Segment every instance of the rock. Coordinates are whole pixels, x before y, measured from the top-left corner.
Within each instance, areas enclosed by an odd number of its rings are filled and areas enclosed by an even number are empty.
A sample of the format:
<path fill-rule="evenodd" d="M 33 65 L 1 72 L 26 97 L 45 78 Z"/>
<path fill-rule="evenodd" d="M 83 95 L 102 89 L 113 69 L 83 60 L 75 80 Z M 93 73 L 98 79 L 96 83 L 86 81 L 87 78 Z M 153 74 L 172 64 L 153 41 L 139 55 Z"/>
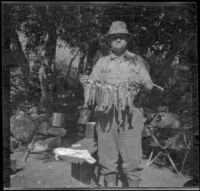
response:
<path fill-rule="evenodd" d="M 168 112 L 169 109 L 168 106 L 160 106 L 156 109 L 158 109 L 158 112 Z"/>
<path fill-rule="evenodd" d="M 43 143 L 48 145 L 48 149 L 52 149 L 61 145 L 62 140 L 60 136 L 56 136 L 58 137 L 52 137 L 44 140 Z"/>
<path fill-rule="evenodd" d="M 10 169 L 14 172 L 16 172 L 17 168 L 16 170 L 16 160 L 12 159 L 10 159 Z"/>
<path fill-rule="evenodd" d="M 27 143 L 31 141 L 34 135 L 36 127 L 36 125 L 33 120 L 27 114 L 22 111 L 18 112 L 10 118 L 10 130 L 12 135 L 19 141 L 24 142 L 22 143 Z"/>
<path fill-rule="evenodd" d="M 50 117 L 49 120 L 49 124 L 52 124 L 53 120 L 53 117 Z"/>
<path fill-rule="evenodd" d="M 48 145 L 44 144 L 42 140 L 39 140 L 35 142 L 33 146 L 33 149 L 31 151 L 32 153 L 36 153 L 43 152 L 48 150 Z"/>
<path fill-rule="evenodd" d="M 10 151 L 14 153 L 15 150 L 18 146 L 18 142 L 12 135 L 10 138 Z"/>
<path fill-rule="evenodd" d="M 48 121 L 49 117 L 49 115 L 47 114 L 40 114 L 38 118 L 38 119 L 40 122 L 47 121 Z"/>
<path fill-rule="evenodd" d="M 37 125 L 38 125 L 43 122 L 46 121 L 48 122 L 49 118 L 48 120 L 49 117 L 48 114 L 44 114 L 36 115 L 38 114 L 34 115 L 31 115 L 32 118 L 36 121 Z"/>
<path fill-rule="evenodd" d="M 66 129 L 62 128 L 55 127 L 51 127 L 48 129 L 48 133 L 49 135 L 58 136 L 64 137 L 66 135 L 67 131 Z"/>
<path fill-rule="evenodd" d="M 41 123 L 40 123 L 38 127 L 38 131 L 39 129 L 38 133 L 44 135 L 48 135 L 48 130 L 50 127 L 49 123 L 45 121 Z"/>
<path fill-rule="evenodd" d="M 36 134 L 35 141 L 40 140 L 44 140 L 42 139 L 48 138 L 48 135 L 46 135 L 38 134 L 37 136 Z"/>
<path fill-rule="evenodd" d="M 60 145 L 62 141 L 61 137 L 57 136 L 59 137 L 54 137 L 43 140 L 39 140 L 34 143 L 33 148 L 31 152 L 33 153 L 37 153 L 46 151 L 54 148 L 60 146 Z"/>
<path fill-rule="evenodd" d="M 20 151 L 16 152 L 10 155 L 10 165 L 12 165 L 11 169 L 15 172 L 15 171 L 23 168 L 21 164 L 23 156 L 24 156 L 24 153 L 22 152 L 18 152 Z"/>

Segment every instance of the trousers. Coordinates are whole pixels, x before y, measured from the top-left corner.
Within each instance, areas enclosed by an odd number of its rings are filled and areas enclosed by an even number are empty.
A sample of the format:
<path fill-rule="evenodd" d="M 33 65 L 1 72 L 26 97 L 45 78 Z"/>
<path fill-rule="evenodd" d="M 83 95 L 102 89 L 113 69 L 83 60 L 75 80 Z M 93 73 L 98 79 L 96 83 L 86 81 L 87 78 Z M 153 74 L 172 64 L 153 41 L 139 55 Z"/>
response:
<path fill-rule="evenodd" d="M 128 180 L 129 181 L 136 181 L 140 179 L 140 170 L 141 170 L 140 166 L 142 155 L 142 142 L 141 144 L 142 136 L 142 131 L 144 127 L 143 116 L 142 112 L 139 108 L 135 108 L 133 115 L 132 114 L 131 124 L 133 128 L 127 129 L 125 130 L 119 126 L 120 125 L 115 118 L 109 131 L 101 131 L 106 128 L 102 126 L 110 125 L 104 121 L 110 121 L 108 116 L 96 115 L 97 126 L 98 150 L 99 164 L 101 168 L 100 173 L 104 176 L 114 173 L 118 173 L 119 154 L 121 155 L 122 163 L 122 169 Z M 108 180 L 111 181 L 113 180 Z"/>

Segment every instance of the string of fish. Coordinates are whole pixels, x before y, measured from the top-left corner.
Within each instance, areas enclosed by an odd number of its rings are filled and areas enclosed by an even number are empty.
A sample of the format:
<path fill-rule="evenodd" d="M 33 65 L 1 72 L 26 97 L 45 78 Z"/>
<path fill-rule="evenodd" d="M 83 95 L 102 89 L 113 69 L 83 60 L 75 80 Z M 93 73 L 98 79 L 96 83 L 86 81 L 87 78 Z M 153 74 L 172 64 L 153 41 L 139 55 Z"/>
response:
<path fill-rule="evenodd" d="M 92 105 L 96 104 L 95 110 L 102 111 L 106 113 L 110 112 L 108 111 L 112 108 L 113 104 L 117 110 L 125 110 L 125 106 L 129 106 L 130 110 L 128 111 L 133 112 L 134 108 L 133 102 L 135 98 L 135 96 L 138 92 L 138 87 L 133 82 L 128 80 L 117 85 L 113 84 L 111 85 L 107 83 L 102 83 L 90 81 L 88 84 L 85 88 L 84 95 L 84 103 L 87 105 Z"/>

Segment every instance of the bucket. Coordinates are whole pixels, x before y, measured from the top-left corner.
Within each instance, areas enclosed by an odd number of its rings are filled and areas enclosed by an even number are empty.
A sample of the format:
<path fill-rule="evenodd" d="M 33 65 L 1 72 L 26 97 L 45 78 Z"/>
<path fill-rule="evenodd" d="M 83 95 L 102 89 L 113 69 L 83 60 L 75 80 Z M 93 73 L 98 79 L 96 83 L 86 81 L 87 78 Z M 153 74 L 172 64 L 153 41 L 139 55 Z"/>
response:
<path fill-rule="evenodd" d="M 95 130 L 96 122 L 87 122 L 85 128 L 85 137 L 89 139 L 95 139 Z"/>
<path fill-rule="evenodd" d="M 62 127 L 64 125 L 65 115 L 64 113 L 53 113 L 52 122 L 52 126 L 57 127 Z"/>

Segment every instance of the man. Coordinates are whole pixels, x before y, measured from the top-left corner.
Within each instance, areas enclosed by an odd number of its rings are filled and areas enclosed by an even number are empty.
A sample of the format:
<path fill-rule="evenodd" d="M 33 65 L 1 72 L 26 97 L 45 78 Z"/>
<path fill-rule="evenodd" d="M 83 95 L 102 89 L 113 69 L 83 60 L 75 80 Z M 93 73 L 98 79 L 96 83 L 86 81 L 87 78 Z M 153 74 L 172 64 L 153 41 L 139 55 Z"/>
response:
<path fill-rule="evenodd" d="M 118 170 L 119 153 L 121 155 L 122 163 L 122 168 L 127 178 L 129 187 L 138 187 L 140 179 L 140 161 L 142 156 L 141 139 L 141 134 L 144 127 L 143 119 L 143 115 L 140 108 L 136 108 L 134 105 L 134 99 L 139 90 L 138 88 L 142 87 L 147 90 L 152 90 L 151 78 L 145 67 L 143 59 L 139 56 L 130 52 L 126 49 L 128 40 L 129 40 L 132 34 L 128 32 L 126 24 L 120 21 L 114 21 L 110 28 L 109 33 L 104 36 L 104 39 L 107 40 L 111 47 L 111 54 L 99 59 L 93 69 L 92 73 L 88 76 L 84 75 L 80 78 L 80 82 L 85 86 L 85 104 L 96 103 L 95 113 L 97 125 L 98 147 L 99 164 L 101 168 L 101 173 L 105 178 L 106 185 L 109 187 L 116 186 L 116 181 Z"/>

